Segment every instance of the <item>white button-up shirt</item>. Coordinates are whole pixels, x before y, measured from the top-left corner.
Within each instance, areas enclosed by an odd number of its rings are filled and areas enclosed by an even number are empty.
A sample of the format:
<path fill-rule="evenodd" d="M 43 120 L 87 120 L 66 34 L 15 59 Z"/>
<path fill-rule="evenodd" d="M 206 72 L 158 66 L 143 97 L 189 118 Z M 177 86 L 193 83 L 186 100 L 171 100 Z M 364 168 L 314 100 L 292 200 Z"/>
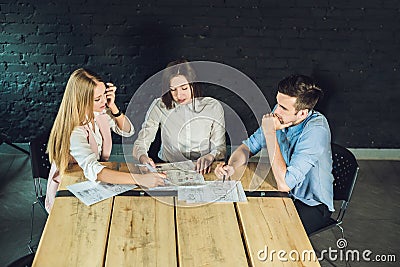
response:
<path fill-rule="evenodd" d="M 224 111 L 221 104 L 215 99 L 210 97 L 200 97 L 195 99 L 195 111 L 192 103 L 182 105 L 175 103 L 175 108 L 167 109 L 160 97 L 155 99 L 148 110 L 143 124 L 133 148 L 133 154 L 138 160 L 141 155 L 148 155 L 147 152 L 151 144 L 154 140 L 159 127 L 161 127 L 161 147 L 158 155 L 161 160 L 168 162 L 175 162 L 189 159 L 194 160 L 206 154 L 212 154 L 217 159 L 223 159 L 226 153 L 225 136 L 225 126 Z"/>
<path fill-rule="evenodd" d="M 100 159 L 102 151 L 103 139 L 96 121 L 96 117 L 99 113 L 95 111 L 94 128 L 93 130 L 92 124 L 89 124 L 90 131 L 91 131 L 97 144 L 98 151 L 97 155 L 93 152 L 87 138 L 87 134 L 86 130 L 82 127 L 75 127 L 71 134 L 70 141 L 70 152 L 71 156 L 75 159 L 84 172 L 85 177 L 94 182 L 97 178 L 97 174 L 105 167 L 98 162 L 99 158 Z M 107 112 L 109 118 L 108 122 L 112 131 L 124 137 L 128 137 L 134 134 L 134 127 L 127 117 L 127 119 L 130 124 L 130 132 L 125 132 L 120 129 L 117 125 L 113 117 Z"/>

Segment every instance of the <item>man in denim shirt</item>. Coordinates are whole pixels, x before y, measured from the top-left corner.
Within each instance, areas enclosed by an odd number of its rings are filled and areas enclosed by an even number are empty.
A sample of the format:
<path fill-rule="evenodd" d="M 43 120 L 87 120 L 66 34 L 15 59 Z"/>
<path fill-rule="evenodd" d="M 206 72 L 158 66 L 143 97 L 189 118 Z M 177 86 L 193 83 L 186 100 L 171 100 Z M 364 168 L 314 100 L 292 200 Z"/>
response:
<path fill-rule="evenodd" d="M 323 92 L 316 86 L 310 77 L 300 75 L 291 75 L 278 83 L 277 104 L 271 114 L 263 115 L 262 126 L 236 149 L 226 165 L 221 164 L 217 166 L 215 173 L 218 177 L 231 176 L 234 172 L 236 167 L 246 164 L 249 157 L 259 152 L 263 147 L 267 148 L 272 170 L 278 187 L 280 191 L 290 192 L 299 215 L 308 235 L 326 224 L 334 210 L 333 201 L 333 178 L 332 174 L 331 137 L 329 126 L 325 117 L 313 109 Z"/>

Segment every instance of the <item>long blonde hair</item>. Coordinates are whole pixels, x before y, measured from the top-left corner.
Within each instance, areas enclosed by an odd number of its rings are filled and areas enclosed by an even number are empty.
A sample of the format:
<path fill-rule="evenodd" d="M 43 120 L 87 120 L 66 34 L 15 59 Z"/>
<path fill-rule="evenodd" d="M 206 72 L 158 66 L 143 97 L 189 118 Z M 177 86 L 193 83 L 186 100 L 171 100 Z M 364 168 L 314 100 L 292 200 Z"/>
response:
<path fill-rule="evenodd" d="M 94 119 L 93 107 L 94 101 L 94 89 L 96 86 L 96 82 L 102 82 L 101 78 L 96 74 L 86 69 L 81 68 L 74 71 L 69 78 L 59 110 L 53 125 L 50 135 L 47 148 L 50 162 L 55 163 L 61 175 L 62 175 L 68 167 L 70 159 L 70 139 L 72 132 L 75 127 L 87 124 Z"/>

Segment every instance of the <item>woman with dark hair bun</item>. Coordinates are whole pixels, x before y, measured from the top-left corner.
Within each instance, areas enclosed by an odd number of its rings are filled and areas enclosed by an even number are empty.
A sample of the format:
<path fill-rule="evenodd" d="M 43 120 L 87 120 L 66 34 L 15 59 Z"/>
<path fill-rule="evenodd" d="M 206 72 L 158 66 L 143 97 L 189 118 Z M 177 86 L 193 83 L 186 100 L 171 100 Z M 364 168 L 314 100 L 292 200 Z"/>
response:
<path fill-rule="evenodd" d="M 210 172 L 211 164 L 214 160 L 219 160 L 224 158 L 226 152 L 225 139 L 225 128 L 224 111 L 221 104 L 215 99 L 210 97 L 202 97 L 199 85 L 196 81 L 196 76 L 195 72 L 190 64 L 187 60 L 182 59 L 169 63 L 163 72 L 162 89 L 163 94 L 161 98 L 155 99 L 148 110 L 143 124 L 133 148 L 133 154 L 142 164 L 146 163 L 155 166 L 153 159 L 150 158 L 147 153 L 151 144 L 154 140 L 159 127 L 161 128 L 161 146 L 158 156 L 162 161 L 169 162 L 175 162 L 187 160 L 196 160 L 196 171 L 203 174 Z"/>

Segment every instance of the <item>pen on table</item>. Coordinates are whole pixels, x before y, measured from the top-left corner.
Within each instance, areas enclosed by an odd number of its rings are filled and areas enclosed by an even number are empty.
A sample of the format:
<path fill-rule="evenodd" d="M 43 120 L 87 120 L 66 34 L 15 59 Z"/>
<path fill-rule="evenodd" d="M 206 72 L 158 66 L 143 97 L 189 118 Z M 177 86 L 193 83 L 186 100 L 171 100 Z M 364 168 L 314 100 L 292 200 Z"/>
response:
<path fill-rule="evenodd" d="M 223 175 L 223 183 L 224 183 L 226 175 Z M 228 164 L 225 162 L 222 167 L 222 168 Z"/>

